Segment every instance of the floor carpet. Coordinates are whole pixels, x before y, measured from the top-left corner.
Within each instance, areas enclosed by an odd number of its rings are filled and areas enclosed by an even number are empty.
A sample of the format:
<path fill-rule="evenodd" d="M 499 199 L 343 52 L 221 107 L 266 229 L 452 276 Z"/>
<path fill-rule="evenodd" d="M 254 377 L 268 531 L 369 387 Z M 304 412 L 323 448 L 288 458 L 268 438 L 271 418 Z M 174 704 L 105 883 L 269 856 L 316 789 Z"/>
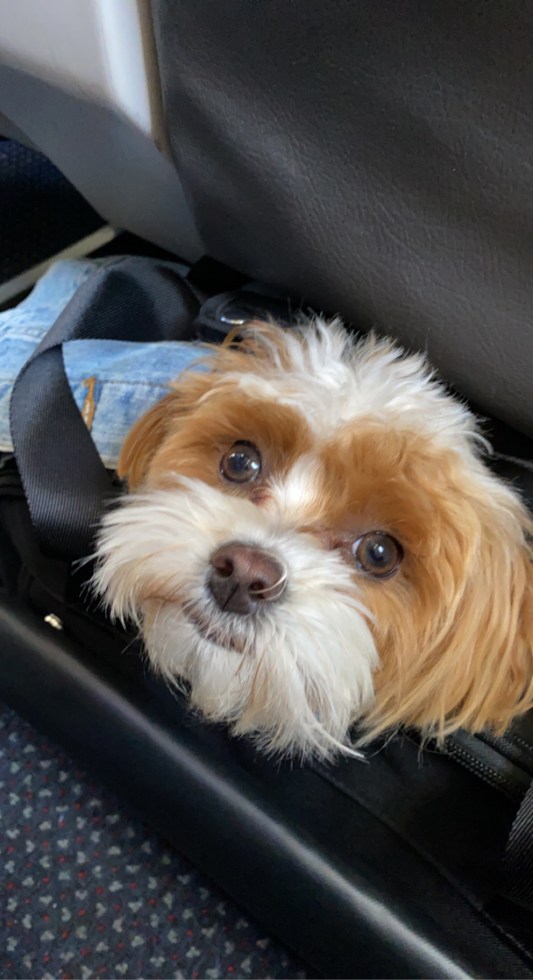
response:
<path fill-rule="evenodd" d="M 123 978 L 304 978 L 316 975 L 282 947 L 269 938 L 208 880 L 139 821 L 115 797 L 93 781 L 57 748 L 9 709 L 0 704 L 0 831 L 3 843 L 3 918 L 0 937 L 0 976 L 5 980 L 25 978 Z"/>

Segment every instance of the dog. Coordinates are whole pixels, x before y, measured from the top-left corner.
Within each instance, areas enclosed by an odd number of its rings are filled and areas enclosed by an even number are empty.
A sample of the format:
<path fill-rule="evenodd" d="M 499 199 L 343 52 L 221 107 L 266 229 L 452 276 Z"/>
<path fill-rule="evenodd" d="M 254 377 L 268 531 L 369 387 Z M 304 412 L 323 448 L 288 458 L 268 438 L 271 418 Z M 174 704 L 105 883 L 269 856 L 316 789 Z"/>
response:
<path fill-rule="evenodd" d="M 191 705 L 210 721 L 226 723 L 233 734 L 251 736 L 267 753 L 324 759 L 341 752 L 356 754 L 377 735 L 405 726 L 440 741 L 459 727 L 475 733 L 486 727 L 501 732 L 533 703 L 533 572 L 529 542 L 533 521 L 517 493 L 489 471 L 483 457 L 487 447 L 473 414 L 438 381 L 422 356 L 405 353 L 392 342 L 371 336 L 356 341 L 339 322 L 316 318 L 289 330 L 273 323 L 252 322 L 209 355 L 200 370 L 188 370 L 130 432 L 119 460 L 119 475 L 128 481 L 130 494 L 105 517 L 98 542 L 95 586 L 119 621 L 132 618 L 142 632 L 149 661 L 163 677 L 187 690 Z M 357 742 L 349 735 L 357 722 Z"/>

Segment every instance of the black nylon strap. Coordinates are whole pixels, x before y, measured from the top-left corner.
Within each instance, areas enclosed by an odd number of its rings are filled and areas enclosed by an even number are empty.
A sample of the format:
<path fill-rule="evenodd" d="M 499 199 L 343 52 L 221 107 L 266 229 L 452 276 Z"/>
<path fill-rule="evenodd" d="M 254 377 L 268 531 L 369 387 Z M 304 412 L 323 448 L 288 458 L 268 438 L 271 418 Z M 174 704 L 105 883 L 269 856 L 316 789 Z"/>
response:
<path fill-rule="evenodd" d="M 14 450 L 31 515 L 41 549 L 49 556 L 73 560 L 91 553 L 96 528 L 105 502 L 115 491 L 78 409 L 65 373 L 62 354 L 62 342 L 76 339 L 101 339 L 146 342 L 165 340 L 189 340 L 193 335 L 192 325 L 199 309 L 199 303 L 191 287 L 170 263 L 146 258 L 126 257 L 107 264 L 81 286 L 18 376 L 11 396 L 10 421 Z"/>
<path fill-rule="evenodd" d="M 506 849 L 504 863 L 506 882 L 505 893 L 508 898 L 529 909 L 533 909 L 533 782 L 527 791 L 516 816 L 510 833 Z"/>

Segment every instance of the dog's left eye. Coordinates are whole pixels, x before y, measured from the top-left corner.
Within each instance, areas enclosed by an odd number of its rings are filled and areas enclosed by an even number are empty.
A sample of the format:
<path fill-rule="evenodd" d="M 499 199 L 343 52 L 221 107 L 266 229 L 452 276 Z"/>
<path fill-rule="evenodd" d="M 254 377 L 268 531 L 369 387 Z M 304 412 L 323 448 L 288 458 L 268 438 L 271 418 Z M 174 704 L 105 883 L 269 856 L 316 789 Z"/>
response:
<path fill-rule="evenodd" d="M 354 543 L 352 550 L 357 563 L 362 570 L 378 578 L 387 578 L 396 572 L 403 558 L 403 550 L 401 545 L 391 536 L 385 532 L 372 532 L 363 536 Z"/>
<path fill-rule="evenodd" d="M 259 450 L 251 443 L 242 441 L 234 444 L 228 453 L 223 456 L 221 460 L 220 467 L 221 474 L 229 481 L 237 483 L 246 483 L 254 481 L 257 477 L 261 469 L 261 456 Z"/>

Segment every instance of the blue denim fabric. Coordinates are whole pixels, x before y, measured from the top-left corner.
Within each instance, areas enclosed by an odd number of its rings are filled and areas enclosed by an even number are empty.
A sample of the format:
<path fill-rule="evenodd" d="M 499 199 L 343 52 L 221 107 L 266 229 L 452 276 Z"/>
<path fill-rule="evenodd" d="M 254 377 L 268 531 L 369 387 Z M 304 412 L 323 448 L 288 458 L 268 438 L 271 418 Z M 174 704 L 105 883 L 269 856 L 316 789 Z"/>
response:
<path fill-rule="evenodd" d="M 77 404 L 87 424 L 103 462 L 109 467 L 115 467 L 126 433 L 134 422 L 167 392 L 169 383 L 194 364 L 206 349 L 193 343 L 169 342 L 148 344 L 93 340 L 78 340 L 63 344 L 65 370 Z M 21 369 L 76 291 L 100 266 L 101 262 L 86 260 L 66 260 L 54 264 L 37 284 L 30 295 L 17 307 L 0 314 L 0 451 L 12 451 L 9 422 L 9 405 L 12 387 Z"/>

